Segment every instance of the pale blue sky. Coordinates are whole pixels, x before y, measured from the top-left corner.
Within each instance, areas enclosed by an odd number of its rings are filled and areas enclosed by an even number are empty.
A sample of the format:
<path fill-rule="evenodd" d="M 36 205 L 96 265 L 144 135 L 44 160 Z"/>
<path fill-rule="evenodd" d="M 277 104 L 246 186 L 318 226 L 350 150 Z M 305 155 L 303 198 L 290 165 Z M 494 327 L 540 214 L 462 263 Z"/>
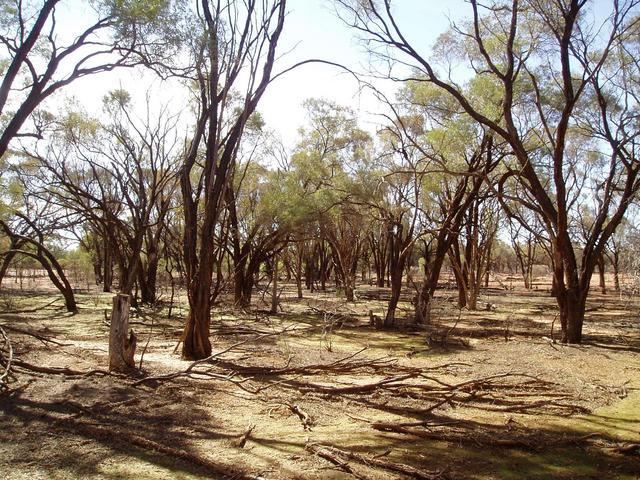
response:
<path fill-rule="evenodd" d="M 266 92 L 258 108 L 263 115 L 269 127 L 280 134 L 288 146 L 293 146 L 297 139 L 298 128 L 304 123 L 305 114 L 301 106 L 303 100 L 310 97 L 323 97 L 354 108 L 360 115 L 365 128 L 372 130 L 381 107 L 369 93 L 359 93 L 358 84 L 353 77 L 337 68 L 325 65 L 313 64 L 302 67 L 275 81 Z M 355 32 L 344 25 L 335 15 L 332 0 L 288 0 L 288 14 L 279 51 L 285 54 L 279 60 L 275 70 L 279 71 L 302 60 L 313 58 L 319 58 L 346 65 L 355 70 L 367 70 L 368 57 L 354 36 Z M 394 7 L 398 23 L 409 40 L 426 56 L 432 44 L 450 25 L 450 19 L 458 20 L 469 15 L 471 7 L 463 0 L 395 0 Z M 142 103 L 149 83 L 155 84 L 157 92 L 156 100 L 167 102 L 173 99 L 177 108 L 184 104 L 183 92 L 163 85 L 158 88 L 158 81 L 150 74 L 141 79 L 138 73 L 126 70 L 116 72 L 83 80 L 73 84 L 65 93 L 77 96 L 92 111 L 99 113 L 102 96 L 110 90 L 121 85 L 128 90 Z M 594 0 L 593 5 L 596 18 L 605 18 L 609 13 L 611 0 Z M 396 85 L 378 84 L 388 94 L 394 91 Z"/>
<path fill-rule="evenodd" d="M 311 97 L 324 97 L 354 108 L 361 116 L 366 128 L 372 129 L 379 106 L 370 94 L 358 92 L 358 84 L 353 77 L 337 68 L 325 65 L 311 64 L 299 68 L 278 79 L 266 92 L 258 108 L 263 115 L 269 127 L 280 134 L 288 146 L 293 146 L 297 139 L 298 128 L 304 123 L 305 114 L 301 106 L 304 99 Z M 317 58 L 343 64 L 355 70 L 366 70 L 368 63 L 367 55 L 354 37 L 354 31 L 347 28 L 335 14 L 332 0 L 288 0 L 288 14 L 279 50 L 282 55 L 274 71 L 279 71 L 305 59 Z M 435 1 L 431 0 L 401 0 L 397 2 L 398 21 L 406 31 L 409 38 L 426 51 L 435 40 L 449 25 L 448 16 L 458 17 L 469 9 L 462 0 Z M 102 95 L 121 85 L 130 92 L 140 103 L 144 101 L 144 94 L 151 82 L 158 87 L 159 82 L 151 74 L 140 78 L 140 74 L 129 70 L 122 70 L 77 81 L 64 94 L 76 96 L 91 112 L 99 113 Z M 176 100 L 176 108 L 183 102 L 182 93 L 175 89 L 163 85 L 157 88 L 159 95 L 154 99 L 164 101 Z M 380 85 L 389 92 L 396 87 Z"/>
<path fill-rule="evenodd" d="M 310 97 L 324 97 L 352 107 L 360 113 L 364 122 L 370 125 L 375 119 L 373 115 L 380 107 L 370 94 L 359 92 L 357 81 L 350 75 L 334 67 L 316 64 L 304 66 L 276 82 L 265 95 L 259 108 L 264 115 L 268 124 L 281 133 L 289 144 L 294 138 L 298 127 L 304 122 L 304 113 L 300 106 L 303 100 Z M 366 71 L 368 64 L 368 57 L 354 36 L 355 32 L 345 26 L 335 14 L 332 0 L 289 0 L 290 12 L 284 32 L 281 51 L 287 51 L 296 46 L 294 51 L 282 58 L 281 65 L 290 65 L 306 58 L 319 58 L 342 64 L 357 71 Z M 438 35 L 449 27 L 448 16 L 457 17 L 468 8 L 462 0 L 401 0 L 396 2 L 397 20 L 410 38 L 427 51 Z M 387 92 L 396 86 L 381 85 Z"/>

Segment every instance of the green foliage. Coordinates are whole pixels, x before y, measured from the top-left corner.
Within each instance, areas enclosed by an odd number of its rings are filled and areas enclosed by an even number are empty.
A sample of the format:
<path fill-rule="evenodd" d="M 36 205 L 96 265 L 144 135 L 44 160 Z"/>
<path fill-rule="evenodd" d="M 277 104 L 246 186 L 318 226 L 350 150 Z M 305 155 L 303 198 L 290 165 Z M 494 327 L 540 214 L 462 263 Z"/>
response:
<path fill-rule="evenodd" d="M 106 111 L 110 111 L 113 109 L 124 109 L 130 106 L 132 101 L 130 93 L 126 89 L 120 88 L 109 91 L 103 98 L 103 105 Z"/>
<path fill-rule="evenodd" d="M 109 0 L 104 3 L 112 15 L 118 18 L 122 21 L 134 23 L 146 23 L 153 22 L 159 19 L 168 12 L 170 4 L 168 0 Z"/>

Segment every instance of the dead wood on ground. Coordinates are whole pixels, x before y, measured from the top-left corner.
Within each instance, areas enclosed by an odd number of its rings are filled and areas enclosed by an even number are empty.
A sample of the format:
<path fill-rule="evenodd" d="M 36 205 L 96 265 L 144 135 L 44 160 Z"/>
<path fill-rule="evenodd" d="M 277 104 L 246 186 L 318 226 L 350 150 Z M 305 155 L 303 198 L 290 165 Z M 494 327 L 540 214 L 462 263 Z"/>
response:
<path fill-rule="evenodd" d="M 432 472 L 424 471 L 409 465 L 388 461 L 375 456 L 365 456 L 349 451 L 339 449 L 333 446 L 312 443 L 307 445 L 306 449 L 338 466 L 345 471 L 359 478 L 364 478 L 357 474 L 349 465 L 348 461 L 351 460 L 368 467 L 375 467 L 396 473 L 400 473 L 410 477 L 425 480 L 443 480 L 447 478 L 445 473 L 441 471 L 437 472 Z"/>

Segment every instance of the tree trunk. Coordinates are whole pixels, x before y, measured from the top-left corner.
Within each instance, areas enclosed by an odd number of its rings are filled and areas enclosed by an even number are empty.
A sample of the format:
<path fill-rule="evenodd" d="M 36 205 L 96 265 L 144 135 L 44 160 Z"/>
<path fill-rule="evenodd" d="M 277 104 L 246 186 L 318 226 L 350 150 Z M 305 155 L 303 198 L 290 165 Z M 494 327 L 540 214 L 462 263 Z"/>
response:
<path fill-rule="evenodd" d="M 272 275 L 272 288 L 271 305 L 270 314 L 277 314 L 278 300 L 278 259 L 275 255 L 273 261 L 274 263 Z"/>
<path fill-rule="evenodd" d="M 401 292 L 402 282 L 402 270 L 399 270 L 399 272 L 393 272 L 391 276 L 391 298 L 390 298 L 384 322 L 384 328 L 392 328 L 395 323 L 395 314 L 396 310 L 399 300 Z"/>
<path fill-rule="evenodd" d="M 570 344 L 580 344 L 582 341 L 582 330 L 583 326 L 586 302 L 586 292 L 565 291 L 565 297 L 561 310 L 561 325 L 563 326 L 562 337 L 562 342 Z"/>
<path fill-rule="evenodd" d="M 129 296 L 125 294 L 119 294 L 113 297 L 109 343 L 109 371 L 128 372 L 135 368 L 134 358 L 136 347 L 136 336 L 132 330 L 127 337 L 127 332 L 129 328 Z"/>
<path fill-rule="evenodd" d="M 156 302 L 157 285 L 157 275 L 159 258 L 155 251 L 151 251 L 148 255 L 146 268 L 140 268 L 142 276 L 144 274 L 144 281 L 140 282 L 141 290 L 141 299 L 142 303 L 153 304 Z"/>
<path fill-rule="evenodd" d="M 601 293 L 604 295 L 606 294 L 605 268 L 605 262 L 604 255 L 601 255 L 597 262 L 597 266 L 599 275 L 599 285 Z"/>
<path fill-rule="evenodd" d="M 208 299 L 208 291 L 206 300 L 197 298 L 190 302 L 190 311 L 186 321 L 185 328 L 183 335 L 183 341 L 182 358 L 188 360 L 197 360 L 209 357 L 211 354 L 211 345 L 209 335 L 211 318 L 210 307 Z"/>
<path fill-rule="evenodd" d="M 113 249 L 111 244 L 109 240 L 105 238 L 104 243 L 104 257 L 103 266 L 104 270 L 103 279 L 103 292 L 111 292 L 113 281 Z"/>
<path fill-rule="evenodd" d="M 10 251 L 5 253 L 2 259 L 2 263 L 0 266 L 0 287 L 2 284 L 2 282 L 7 272 L 12 261 L 16 254 Z M 11 249 L 15 248 L 19 248 L 19 245 L 15 247 L 12 246 Z"/>
<path fill-rule="evenodd" d="M 344 284 L 345 294 L 345 296 L 346 300 L 350 302 L 354 301 L 354 289 L 350 281 Z"/>
<path fill-rule="evenodd" d="M 257 262 L 249 262 L 249 265 L 241 261 L 239 265 L 236 265 L 234 273 L 234 306 L 241 308 L 248 308 L 250 307 L 255 274 L 259 268 L 260 264 Z"/>
<path fill-rule="evenodd" d="M 302 279 L 302 258 L 298 258 L 298 261 L 296 265 L 296 273 L 295 275 L 297 291 L 297 296 L 298 300 L 303 298 Z"/>
<path fill-rule="evenodd" d="M 458 307 L 463 308 L 467 306 L 467 287 L 465 283 L 465 280 L 462 274 L 458 268 L 453 268 L 453 271 L 455 279 L 458 292 Z"/>
<path fill-rule="evenodd" d="M 616 292 L 620 291 L 619 267 L 619 257 L 617 253 L 615 253 L 614 256 L 613 266 L 614 280 L 614 288 Z"/>

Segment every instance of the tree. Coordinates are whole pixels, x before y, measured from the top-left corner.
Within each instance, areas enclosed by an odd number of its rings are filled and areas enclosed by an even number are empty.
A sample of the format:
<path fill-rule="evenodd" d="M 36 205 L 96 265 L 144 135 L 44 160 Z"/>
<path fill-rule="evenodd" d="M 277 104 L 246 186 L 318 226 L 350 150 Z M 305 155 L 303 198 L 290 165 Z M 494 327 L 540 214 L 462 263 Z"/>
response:
<path fill-rule="evenodd" d="M 461 232 L 452 244 L 448 253 L 459 290 L 459 300 L 458 304 L 460 308 L 465 307 L 469 310 L 476 310 L 480 289 L 488 272 L 491 258 L 491 249 L 496 237 L 499 224 L 499 204 L 495 198 L 491 198 L 486 190 L 475 197 L 468 210 L 463 221 L 464 225 Z"/>
<path fill-rule="evenodd" d="M 50 249 L 45 243 L 44 233 L 36 223 L 23 214 L 16 212 L 16 216 L 19 221 L 20 226 L 13 227 L 8 223 L 0 219 L 0 228 L 3 232 L 11 241 L 10 249 L 2 254 L 12 256 L 21 255 L 34 259 L 44 268 L 47 273 L 49 278 L 65 299 L 65 306 L 69 312 L 77 313 L 77 305 L 73 289 L 65 274 L 64 270 Z"/>
<path fill-rule="evenodd" d="M 184 330 L 182 356 L 187 359 L 202 359 L 211 355 L 211 344 L 209 339 L 212 301 L 211 295 L 215 258 L 215 237 L 224 208 L 225 193 L 245 127 L 271 80 L 278 42 L 283 28 L 286 9 L 286 0 L 275 0 L 259 3 L 253 0 L 243 3 L 220 0 L 201 0 L 195 37 L 192 44 L 195 77 L 193 86 L 197 104 L 197 116 L 191 140 L 185 152 L 180 175 L 184 219 L 183 252 L 189 310 Z"/>
<path fill-rule="evenodd" d="M 630 100 L 629 89 L 621 89 L 622 80 L 613 81 L 605 72 L 611 63 L 626 66 L 615 70 L 637 71 L 637 61 L 620 62 L 612 52 L 630 45 L 629 33 L 637 28 L 637 21 L 631 16 L 639 2 L 612 0 L 612 14 L 601 28 L 591 29 L 588 25 L 586 0 L 532 0 L 494 1 L 484 4 L 470 0 L 472 19 L 470 23 L 454 29 L 438 47 L 450 63 L 443 68 L 419 53 L 403 34 L 394 16 L 390 0 L 357 2 L 338 0 L 344 8 L 342 17 L 366 37 L 379 55 L 415 69 L 408 77 L 429 83 L 447 93 L 472 118 L 508 143 L 513 153 L 514 163 L 505 175 L 515 177 L 519 184 L 536 201 L 526 205 L 540 216 L 548 233 L 553 255 L 555 294 L 559 309 L 564 342 L 581 343 L 586 300 L 595 264 L 640 186 L 637 180 L 639 164 L 633 161 L 637 154 L 629 129 L 636 129 L 635 123 L 623 132 L 610 127 L 635 109 L 636 101 L 625 104 L 624 99 Z M 574 166 L 566 166 L 567 143 L 573 129 L 578 127 L 578 113 L 590 91 L 598 98 L 599 126 L 610 147 L 608 163 L 602 163 L 598 178 L 605 179 L 599 194 L 597 219 L 578 259 L 571 229 Z M 470 84 L 490 85 L 499 99 L 499 108 L 473 98 L 448 74 L 454 67 L 453 63 L 464 63 L 475 75 Z M 626 148 L 619 148 L 621 139 Z"/>
<path fill-rule="evenodd" d="M 152 113 L 147 104 L 145 119 L 135 119 L 128 93 L 117 89 L 104 98 L 106 122 L 102 123 L 81 112 L 69 111 L 59 121 L 57 132 L 43 148 L 36 148 L 28 154 L 39 163 L 40 168 L 34 177 L 33 188 L 40 189 L 39 195 L 49 196 L 72 216 L 91 226 L 92 234 L 96 237 L 104 273 L 103 278 L 105 292 L 111 289 L 111 265 L 115 262 L 119 269 L 119 286 L 122 293 L 132 295 L 136 281 L 140 288 L 143 302 L 152 303 L 155 299 L 155 282 L 160 254 L 159 250 L 165 222 L 177 185 L 177 169 L 175 159 L 177 152 L 176 115 L 172 115 L 163 107 Z"/>
<path fill-rule="evenodd" d="M 250 304 L 255 275 L 259 272 L 260 266 L 271 258 L 286 245 L 291 229 L 282 211 L 283 196 L 279 180 L 280 172 L 271 172 L 261 165 L 250 162 L 236 165 L 237 172 L 233 175 L 235 187 L 227 189 L 226 207 L 229 212 L 230 246 L 233 260 L 234 294 L 234 304 L 245 309 Z"/>
<path fill-rule="evenodd" d="M 34 114 L 44 101 L 57 91 L 81 78 L 123 67 L 162 62 L 158 55 L 162 50 L 167 59 L 172 55 L 170 36 L 155 35 L 161 28 L 171 24 L 176 25 L 170 3 L 163 0 L 125 0 L 119 1 L 107 0 L 95 2 L 91 5 L 93 15 L 84 16 L 78 31 L 70 32 L 57 21 L 56 12 L 64 0 L 44 0 L 36 2 L 26 2 L 19 0 L 4 1 L 0 13 L 0 45 L 3 49 L 3 79 L 0 85 L 0 111 L 2 126 L 0 137 L 0 158 L 4 155 L 13 139 L 20 137 L 42 138 L 43 132 L 52 118 L 46 114 Z M 24 125 L 31 117 L 33 130 L 25 130 Z M 156 48 L 160 42 L 163 48 Z"/>
<path fill-rule="evenodd" d="M 301 205 L 308 212 L 305 216 L 317 223 L 319 238 L 315 243 L 315 248 L 308 250 L 312 261 L 306 263 L 310 267 L 319 261 L 319 267 L 308 268 L 307 281 L 312 281 L 315 273 L 319 273 L 323 289 L 328 269 L 325 242 L 329 245 L 335 270 L 336 280 L 344 290 L 347 301 L 353 301 L 357 268 L 361 250 L 367 238 L 364 214 L 361 207 L 365 184 L 362 180 L 370 152 L 371 137 L 358 126 L 355 113 L 350 109 L 322 99 L 308 99 L 304 104 L 310 120 L 308 130 L 302 130 L 302 138 L 291 160 L 295 189 L 299 191 L 298 200 L 306 196 Z"/>

